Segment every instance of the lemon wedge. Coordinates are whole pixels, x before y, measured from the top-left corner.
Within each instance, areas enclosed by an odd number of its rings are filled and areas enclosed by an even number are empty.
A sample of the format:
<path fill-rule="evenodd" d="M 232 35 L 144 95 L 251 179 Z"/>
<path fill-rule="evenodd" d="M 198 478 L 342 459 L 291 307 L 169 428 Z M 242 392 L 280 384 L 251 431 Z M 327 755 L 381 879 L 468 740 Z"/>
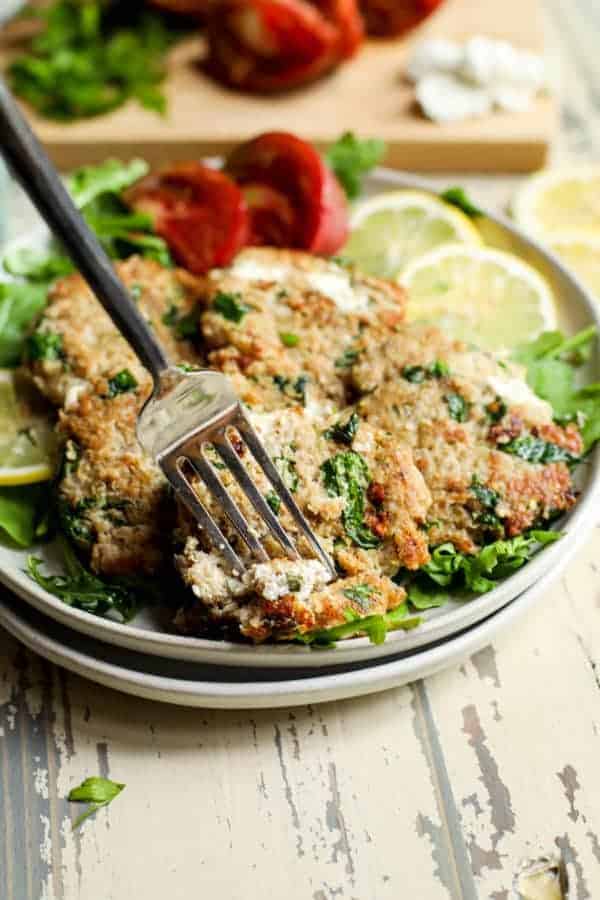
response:
<path fill-rule="evenodd" d="M 408 290 L 408 321 L 424 321 L 435 325 L 451 336 L 491 351 L 509 348 L 534 338 L 543 331 L 556 327 L 556 312 L 554 298 L 549 284 L 536 270 L 512 254 L 486 247 L 453 244 L 439 247 L 410 263 L 399 280 Z"/>
<path fill-rule="evenodd" d="M 525 181 L 515 196 L 512 207 L 513 214 L 518 224 L 525 230 L 541 238 L 570 229 L 592 229 L 600 232 L 600 165 L 583 165 L 541 171 Z"/>
<path fill-rule="evenodd" d="M 578 229 L 564 232 L 549 236 L 545 242 L 549 247 L 581 281 L 600 303 L 600 231 Z"/>
<path fill-rule="evenodd" d="M 385 278 L 394 278 L 415 258 L 440 245 L 451 242 L 459 242 L 478 247 L 483 243 L 479 232 L 468 216 L 456 207 L 427 192 L 412 190 L 402 190 L 384 193 L 355 205 L 351 218 L 351 235 L 341 254 L 356 263 L 363 272 Z"/>
<path fill-rule="evenodd" d="M 17 376 L 13 370 L 0 369 L 0 486 L 14 486 L 31 484 L 48 480 L 53 476 L 54 468 L 53 459 L 55 451 L 55 440 L 52 426 L 43 416 L 34 412 L 35 405 L 24 386 L 17 391 Z"/>

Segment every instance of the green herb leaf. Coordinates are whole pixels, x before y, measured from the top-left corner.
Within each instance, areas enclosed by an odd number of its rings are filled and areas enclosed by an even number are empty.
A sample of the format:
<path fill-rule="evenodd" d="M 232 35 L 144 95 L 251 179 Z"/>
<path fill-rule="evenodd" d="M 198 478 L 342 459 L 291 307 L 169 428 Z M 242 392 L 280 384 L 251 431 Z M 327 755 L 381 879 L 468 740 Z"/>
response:
<path fill-rule="evenodd" d="M 324 432 L 324 436 L 328 439 L 347 446 L 351 446 L 358 430 L 360 423 L 360 419 L 356 412 L 353 412 L 345 423 L 340 420 Z"/>
<path fill-rule="evenodd" d="M 218 291 L 213 301 L 213 308 L 225 318 L 238 324 L 250 310 L 251 312 L 251 307 L 243 303 L 241 298 L 241 294 L 227 293 Z"/>
<path fill-rule="evenodd" d="M 506 414 L 507 410 L 507 406 L 501 397 L 497 396 L 494 401 L 488 404 L 485 408 L 488 418 L 495 423 L 500 421 Z"/>
<path fill-rule="evenodd" d="M 84 780 L 81 785 L 71 790 L 68 796 L 68 802 L 89 803 L 89 808 L 73 823 L 73 830 L 77 829 L 86 819 L 100 808 L 109 804 L 119 795 L 126 785 L 122 783 L 118 783 L 106 778 L 98 776 L 93 776 Z"/>
<path fill-rule="evenodd" d="M 166 74 L 165 53 L 182 34 L 165 27 L 164 20 L 159 14 L 143 9 L 141 4 L 110 2 L 92 0 L 82 3 L 77 0 L 53 0 L 48 7 L 35 8 L 31 13 L 44 28 L 30 40 L 28 51 L 14 60 L 8 70 L 12 89 L 43 116 L 61 121 L 67 121 L 99 115 L 111 111 L 133 98 L 145 107 L 163 113 L 166 105 L 160 86 Z"/>
<path fill-rule="evenodd" d="M 300 341 L 300 337 L 296 334 L 288 332 L 280 332 L 279 335 L 281 341 L 283 345 L 289 348 L 296 347 Z"/>
<path fill-rule="evenodd" d="M 403 368 L 401 373 L 403 378 L 408 381 L 415 384 L 419 384 L 425 381 L 427 376 L 426 370 L 423 366 L 417 365 L 412 366 L 407 366 Z"/>
<path fill-rule="evenodd" d="M 440 198 L 446 202 L 458 208 L 470 218 L 476 218 L 484 215 L 483 211 L 473 204 L 469 198 L 464 188 L 457 186 L 449 188 L 440 194 Z"/>
<path fill-rule="evenodd" d="M 273 380 L 280 392 L 289 398 L 302 404 L 302 406 L 306 406 L 306 391 L 310 378 L 306 375 L 300 375 L 295 379 L 291 379 L 285 376 L 277 374 L 273 376 Z"/>
<path fill-rule="evenodd" d="M 138 387 L 138 383 L 134 376 L 127 368 L 118 373 L 108 381 L 108 393 L 107 397 L 111 399 L 120 394 L 132 391 Z"/>
<path fill-rule="evenodd" d="M 62 335 L 51 331 L 46 331 L 38 330 L 28 337 L 26 343 L 26 355 L 29 360 L 36 361 L 40 360 L 45 361 L 60 360 L 63 355 L 63 346 Z"/>
<path fill-rule="evenodd" d="M 450 417 L 459 423 L 463 423 L 468 420 L 470 411 L 470 405 L 460 394 L 452 393 L 444 397 Z"/>
<path fill-rule="evenodd" d="M 46 287 L 42 285 L 8 283 L 0 285 L 0 367 L 8 367 L 17 365 L 21 358 L 26 331 L 32 321 L 45 305 L 47 292 Z"/>
<path fill-rule="evenodd" d="M 284 483 L 290 492 L 296 492 L 299 484 L 299 477 L 296 470 L 296 466 L 294 460 L 282 456 L 272 458 Z"/>
<path fill-rule="evenodd" d="M 385 154 L 386 146 L 383 141 L 375 139 L 359 139 L 351 132 L 345 132 L 329 149 L 326 155 L 326 160 L 340 182 L 350 200 L 356 199 L 361 193 L 363 177 L 379 163 Z"/>
<path fill-rule="evenodd" d="M 528 434 L 517 437 L 506 443 L 497 444 L 498 449 L 532 463 L 546 464 L 558 462 L 564 462 L 572 466 L 579 461 L 579 457 L 558 445 Z"/>
<path fill-rule="evenodd" d="M 280 511 L 282 502 L 278 494 L 273 491 L 271 491 L 266 494 L 265 499 L 274 514 L 278 515 Z"/>
<path fill-rule="evenodd" d="M 347 534 L 355 544 L 365 549 L 371 549 L 380 545 L 380 540 L 364 522 L 366 491 L 370 483 L 370 476 L 367 464 L 359 454 L 353 451 L 347 451 L 335 455 L 322 464 L 321 469 L 325 486 L 331 496 L 339 496 L 344 499 L 343 524 Z"/>
<path fill-rule="evenodd" d="M 365 584 L 357 584 L 343 590 L 342 592 L 344 596 L 358 604 L 363 610 L 367 610 L 369 607 L 369 603 L 374 593 L 378 593 L 371 585 Z"/>
<path fill-rule="evenodd" d="M 348 349 L 343 352 L 343 354 L 335 360 L 335 367 L 339 369 L 344 369 L 351 368 L 352 366 L 357 360 L 359 356 L 359 351 L 352 349 Z"/>

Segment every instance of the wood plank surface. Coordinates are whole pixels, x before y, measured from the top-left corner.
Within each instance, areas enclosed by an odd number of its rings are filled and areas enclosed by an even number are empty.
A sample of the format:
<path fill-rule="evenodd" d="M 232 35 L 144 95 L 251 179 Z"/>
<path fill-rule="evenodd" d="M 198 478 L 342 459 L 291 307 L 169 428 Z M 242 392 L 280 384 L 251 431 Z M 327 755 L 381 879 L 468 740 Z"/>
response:
<path fill-rule="evenodd" d="M 132 103 L 110 115 L 73 124 L 53 123 L 33 117 L 34 125 L 57 164 L 64 169 L 87 162 L 97 162 L 111 155 L 142 155 L 154 164 L 224 151 L 262 130 L 296 130 L 301 122 L 304 136 L 323 147 L 348 129 L 386 139 L 389 148 L 387 163 L 396 167 L 454 171 L 527 171 L 543 165 L 557 125 L 556 101 L 551 96 L 539 98 L 526 113 L 495 113 L 488 117 L 442 126 L 425 120 L 415 107 L 413 86 L 402 76 L 413 42 L 431 34 L 460 39 L 480 33 L 507 39 L 521 47 L 543 53 L 544 47 L 540 0 L 447 0 L 425 26 L 405 41 L 370 41 L 356 58 L 327 78 L 294 93 L 265 98 L 226 90 L 203 74 L 200 65 L 204 54 L 203 39 L 190 40 L 173 51 L 166 90 L 169 114 L 164 119 Z"/>
<path fill-rule="evenodd" d="M 514 877 L 522 859 L 554 854 L 562 860 L 569 880 L 569 900 L 596 900 L 600 895 L 600 536 L 599 527 L 560 581 L 513 631 L 463 665 L 411 686 L 357 700 L 257 713 L 183 710 L 121 695 L 65 673 L 38 659 L 0 631 L 0 899 L 5 900 L 193 900 L 261 900 L 266 896 L 294 900 L 515 900 Z M 598 159 L 600 152 L 599 10 L 593 0 L 547 0 L 549 32 L 564 91 L 561 136 L 556 158 Z M 126 791 L 75 834 L 70 826 L 75 813 L 63 798 L 85 777 L 99 773 L 127 783 Z M 515 186 L 514 178 L 465 178 L 472 195 L 503 207 Z M 16 197 L 11 227 L 27 228 L 32 212 Z"/>

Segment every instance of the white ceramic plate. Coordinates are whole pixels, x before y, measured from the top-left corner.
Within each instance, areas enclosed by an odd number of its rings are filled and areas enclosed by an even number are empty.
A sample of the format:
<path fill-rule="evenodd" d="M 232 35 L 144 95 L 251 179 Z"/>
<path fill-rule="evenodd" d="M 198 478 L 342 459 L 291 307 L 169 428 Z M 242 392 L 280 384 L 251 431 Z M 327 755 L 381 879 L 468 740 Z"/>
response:
<path fill-rule="evenodd" d="M 105 686 L 139 697 L 189 707 L 244 709 L 272 708 L 345 699 L 401 686 L 461 663 L 510 628 L 533 604 L 542 599 L 552 582 L 557 579 L 566 561 L 562 560 L 547 575 L 502 609 L 478 624 L 426 649 L 415 650 L 387 661 L 359 663 L 332 670 L 328 667 L 315 676 L 304 669 L 281 669 L 274 673 L 272 669 L 223 666 L 166 660 L 107 645 L 95 639 L 84 637 L 60 625 L 6 594 L 0 598 L 0 624 L 30 649 L 59 666 Z"/>
<path fill-rule="evenodd" d="M 152 611 L 143 611 L 132 624 L 122 625 L 67 606 L 33 583 L 24 571 L 27 553 L 0 546 L 0 580 L 37 609 L 61 623 L 100 640 L 136 651 L 179 660 L 247 667 L 319 667 L 368 661 L 414 650 L 459 633 L 496 612 L 572 554 L 576 541 L 589 532 L 595 521 L 594 503 L 600 489 L 600 452 L 598 448 L 582 468 L 581 477 L 582 495 L 576 507 L 561 523 L 565 533 L 559 542 L 546 548 L 532 561 L 489 593 L 468 602 L 451 602 L 441 609 L 428 611 L 421 627 L 409 632 L 392 632 L 384 644 L 376 646 L 363 637 L 343 642 L 326 652 L 293 645 L 255 647 L 229 642 L 186 637 L 168 633 Z M 541 270 L 551 283 L 560 302 L 559 316 L 566 331 L 573 331 L 593 322 L 600 327 L 599 307 L 584 288 L 556 258 L 524 235 L 503 217 L 490 213 L 477 221 L 488 244 L 514 252 Z M 402 187 L 430 189 L 428 183 L 405 174 L 379 169 L 369 180 L 369 194 Z M 40 229 L 18 241 L 18 245 L 40 247 L 49 239 L 47 231 Z M 586 376 L 589 380 L 600 381 L 600 359 L 596 351 Z M 53 562 L 53 546 L 44 546 L 33 552 L 49 562 Z"/>

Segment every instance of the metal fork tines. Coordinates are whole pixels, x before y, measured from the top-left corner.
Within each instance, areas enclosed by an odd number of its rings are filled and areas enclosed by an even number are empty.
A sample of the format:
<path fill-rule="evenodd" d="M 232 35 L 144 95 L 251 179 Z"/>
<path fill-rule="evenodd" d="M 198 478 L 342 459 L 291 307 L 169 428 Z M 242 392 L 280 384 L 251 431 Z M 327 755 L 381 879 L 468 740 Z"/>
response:
<path fill-rule="evenodd" d="M 213 545 L 225 558 L 234 573 L 242 574 L 246 567 L 214 519 L 201 501 L 193 486 L 190 475 L 196 474 L 203 482 L 255 559 L 261 563 L 270 560 L 267 552 L 222 481 L 217 470 L 207 454 L 207 448 L 212 447 L 232 474 L 246 497 L 290 559 L 297 560 L 301 558 L 297 548 L 256 485 L 233 445 L 230 435 L 233 429 L 239 435 L 264 473 L 318 559 L 324 564 L 334 578 L 336 574 L 332 561 L 316 537 L 240 405 L 238 404 L 217 419 L 200 429 L 164 454 L 159 462 L 164 472 Z"/>

